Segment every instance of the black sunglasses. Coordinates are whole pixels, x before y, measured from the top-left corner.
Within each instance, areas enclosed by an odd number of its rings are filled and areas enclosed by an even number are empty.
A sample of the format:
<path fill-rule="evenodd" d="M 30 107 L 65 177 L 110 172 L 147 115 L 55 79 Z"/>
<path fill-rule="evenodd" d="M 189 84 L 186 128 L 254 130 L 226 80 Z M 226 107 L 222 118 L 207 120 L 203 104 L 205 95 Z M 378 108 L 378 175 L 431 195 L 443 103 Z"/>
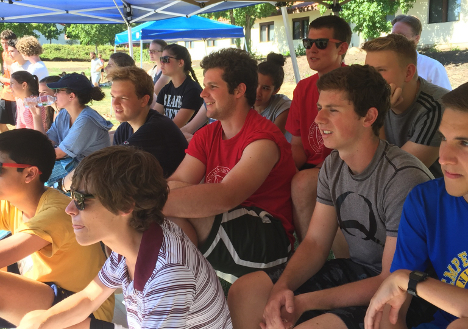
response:
<path fill-rule="evenodd" d="M 22 169 L 32 167 L 32 165 L 27 164 L 9 163 L 1 163 L 0 161 L 0 167 L 5 167 L 20 168 Z M 39 174 L 43 174 L 42 173 L 39 169 Z"/>
<path fill-rule="evenodd" d="M 326 49 L 328 45 L 328 42 L 332 42 L 338 44 L 338 45 L 344 42 L 336 39 L 331 39 L 325 38 L 313 39 L 305 38 L 301 41 L 303 41 L 303 44 L 304 48 L 309 49 L 311 48 L 314 43 L 315 43 L 316 47 L 321 50 Z"/>
<path fill-rule="evenodd" d="M 176 57 L 168 56 L 164 56 L 160 57 L 160 62 L 163 63 L 168 63 L 170 62 L 170 58 L 177 59 Z"/>
<path fill-rule="evenodd" d="M 71 190 L 70 191 L 72 200 L 73 200 L 77 209 L 81 211 L 85 209 L 85 203 L 86 199 L 93 198 L 94 198 L 94 195 L 90 194 L 84 194 L 77 191 Z"/>

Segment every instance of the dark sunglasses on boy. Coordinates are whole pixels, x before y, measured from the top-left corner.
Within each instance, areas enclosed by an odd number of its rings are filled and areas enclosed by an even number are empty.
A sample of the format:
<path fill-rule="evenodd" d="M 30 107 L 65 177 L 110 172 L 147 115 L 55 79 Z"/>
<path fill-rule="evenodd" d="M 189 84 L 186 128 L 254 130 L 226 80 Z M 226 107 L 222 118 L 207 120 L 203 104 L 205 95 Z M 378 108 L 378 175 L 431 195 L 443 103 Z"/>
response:
<path fill-rule="evenodd" d="M 1 163 L 0 161 L 0 167 L 4 167 L 21 168 L 28 168 L 33 166 L 28 164 L 8 163 Z M 39 174 L 42 174 L 41 170 L 40 172 L 39 170 Z"/>
<path fill-rule="evenodd" d="M 73 200 L 75 205 L 77 209 L 81 211 L 85 209 L 85 203 L 86 199 L 93 198 L 95 197 L 91 194 L 86 194 L 78 192 L 79 191 L 70 190 L 72 200 Z"/>
<path fill-rule="evenodd" d="M 344 42 L 336 39 L 331 39 L 325 38 L 313 39 L 305 38 L 301 41 L 303 41 L 303 44 L 304 48 L 309 49 L 311 48 L 314 43 L 315 43 L 316 47 L 321 50 L 326 49 L 328 45 L 328 42 L 332 42 L 338 44 L 340 44 Z"/>
<path fill-rule="evenodd" d="M 160 62 L 163 63 L 168 63 L 170 62 L 170 58 L 177 59 L 177 58 L 170 56 L 164 56 L 160 57 Z"/>

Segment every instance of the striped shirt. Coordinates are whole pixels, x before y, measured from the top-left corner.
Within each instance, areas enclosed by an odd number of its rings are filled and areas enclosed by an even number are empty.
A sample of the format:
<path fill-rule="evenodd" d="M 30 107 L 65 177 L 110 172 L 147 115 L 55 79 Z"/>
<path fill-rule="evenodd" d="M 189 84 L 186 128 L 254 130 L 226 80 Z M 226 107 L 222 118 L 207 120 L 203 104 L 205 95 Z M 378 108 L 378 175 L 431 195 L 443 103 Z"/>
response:
<path fill-rule="evenodd" d="M 112 289 L 122 287 L 127 313 L 127 317 L 129 328 L 153 329 L 158 328 L 232 328 L 230 316 L 222 288 L 214 271 L 207 261 L 190 241 L 180 228 L 167 219 L 161 226 L 163 234 L 162 244 L 158 255 L 155 251 L 157 229 L 157 225 L 153 224 L 143 235 L 135 269 L 134 281 L 129 277 L 125 258 L 113 252 L 99 273 L 99 277 L 103 284 Z"/>
<path fill-rule="evenodd" d="M 441 98 L 448 90 L 428 82 L 422 78 L 419 78 L 420 86 L 414 101 L 403 113 L 397 114 L 391 110 L 388 111 L 385 120 L 385 134 L 388 142 L 397 146 L 401 147 L 408 141 L 418 144 L 438 147 L 440 146 L 441 138 L 437 132 L 439 127 L 444 109 Z M 441 173 L 437 160 L 430 169 L 433 174 L 438 178 Z"/>

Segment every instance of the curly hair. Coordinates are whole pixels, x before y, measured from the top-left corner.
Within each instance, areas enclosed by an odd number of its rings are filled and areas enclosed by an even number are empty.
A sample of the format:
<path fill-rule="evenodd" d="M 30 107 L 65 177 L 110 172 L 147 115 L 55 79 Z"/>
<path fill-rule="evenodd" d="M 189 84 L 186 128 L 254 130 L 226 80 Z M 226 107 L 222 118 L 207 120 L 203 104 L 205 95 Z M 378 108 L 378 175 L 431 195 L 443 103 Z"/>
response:
<path fill-rule="evenodd" d="M 245 96 L 249 106 L 253 106 L 256 98 L 256 91 L 258 82 L 257 65 L 257 61 L 246 51 L 235 48 L 226 48 L 212 53 L 205 57 L 203 59 L 200 63 L 201 68 L 203 68 L 204 73 L 208 70 L 214 68 L 221 68 L 224 72 L 222 78 L 227 83 L 229 93 L 233 94 L 235 89 L 242 83 L 244 83 L 246 87 Z"/>
<path fill-rule="evenodd" d="M 163 176 L 163 170 L 154 156 L 149 153 L 130 146 L 121 145 L 108 147 L 95 152 L 83 159 L 77 167 L 73 175 L 71 189 L 79 189 L 92 194 L 105 208 L 114 214 L 121 212 L 127 212 L 133 209 L 129 225 L 138 232 L 146 231 L 152 222 L 162 223 L 165 219 L 162 210 L 168 197 L 169 189 L 166 181 Z"/>
<path fill-rule="evenodd" d="M 388 51 L 393 51 L 398 57 L 399 63 L 401 67 L 405 67 L 409 64 L 417 65 L 417 55 L 416 46 L 413 41 L 408 40 L 405 36 L 396 34 L 390 34 L 384 37 L 380 37 L 366 42 L 362 47 L 367 53 L 371 52 Z"/>
<path fill-rule="evenodd" d="M 146 95 L 149 95 L 150 97 L 147 105 L 151 105 L 153 99 L 153 95 L 154 91 L 153 82 L 150 76 L 142 69 L 135 66 L 129 66 L 125 67 L 117 67 L 110 71 L 107 76 L 108 80 L 113 81 L 130 81 L 134 86 L 137 97 L 140 99 Z"/>
<path fill-rule="evenodd" d="M 23 55 L 30 56 L 41 55 L 43 51 L 42 47 L 39 42 L 35 37 L 31 36 L 25 36 L 21 38 L 17 42 L 16 46 L 17 50 Z"/>
<path fill-rule="evenodd" d="M 272 78 L 275 89 L 279 89 L 283 83 L 284 79 L 284 72 L 283 67 L 286 60 L 282 54 L 279 54 L 272 52 L 267 55 L 267 61 L 258 64 L 258 73 L 269 76 Z"/>
<path fill-rule="evenodd" d="M 390 107 L 390 87 L 378 71 L 374 68 L 368 65 L 351 65 L 349 66 L 341 67 L 323 75 L 317 82 L 317 87 L 319 91 L 330 90 L 347 92 L 348 100 L 352 102 L 356 113 L 361 117 L 365 117 L 370 107 L 375 107 L 378 112 L 378 117 L 372 125 L 373 133 L 379 137 L 379 129 L 383 126 L 386 113 Z"/>

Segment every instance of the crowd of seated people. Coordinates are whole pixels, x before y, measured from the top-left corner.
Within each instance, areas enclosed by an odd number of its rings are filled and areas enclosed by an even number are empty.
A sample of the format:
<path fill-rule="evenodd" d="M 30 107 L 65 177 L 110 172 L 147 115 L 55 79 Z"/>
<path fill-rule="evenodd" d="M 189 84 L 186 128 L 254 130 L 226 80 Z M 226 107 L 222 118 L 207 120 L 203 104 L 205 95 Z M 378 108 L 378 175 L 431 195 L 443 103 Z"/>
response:
<path fill-rule="evenodd" d="M 5 74 L 13 99 L 4 99 L 1 118 L 10 118 L 13 104 L 26 128 L 0 134 L 0 229 L 11 231 L 11 236 L 0 241 L 0 268 L 17 263 L 18 273 L 0 272 L 0 327 L 37 328 L 226 328 L 245 329 L 334 328 L 380 328 L 455 329 L 468 327 L 467 300 L 468 257 L 464 235 L 468 230 L 468 82 L 453 90 L 441 76 L 441 68 L 434 73 L 416 49 L 422 29 L 416 17 L 401 15 L 392 20 L 392 34 L 364 42 L 365 65 L 346 65 L 344 59 L 351 40 L 351 28 L 338 16 L 323 16 L 312 21 L 303 43 L 310 68 L 318 73 L 297 83 L 292 101 L 278 93 L 284 78 L 284 56 L 272 53 L 261 64 L 245 51 L 231 47 L 209 54 L 200 63 L 204 75 L 202 88 L 193 71 L 190 55 L 185 47 L 156 40 L 150 44 L 151 60 L 156 63 L 150 73 L 136 67 L 132 58 L 122 52 L 111 55 L 105 70 L 111 85 L 112 108 L 120 126 L 109 136 L 112 125 L 86 104 L 103 98 L 102 90 L 79 73 L 39 79 L 19 67 L 41 63 L 35 43 L 27 38 L 15 42 L 11 33 L 2 33 L 2 46 L 7 45 L 13 61 L 19 51 L 25 61 L 16 61 L 16 72 Z M 113 294 L 121 287 L 128 319 L 124 324 L 113 323 Z M 55 109 L 38 106 L 23 107 L 23 99 L 40 94 L 56 96 Z M 63 185 L 69 196 L 47 186 L 68 174 L 68 180 Z M 218 278 L 231 284 L 226 298 Z"/>

